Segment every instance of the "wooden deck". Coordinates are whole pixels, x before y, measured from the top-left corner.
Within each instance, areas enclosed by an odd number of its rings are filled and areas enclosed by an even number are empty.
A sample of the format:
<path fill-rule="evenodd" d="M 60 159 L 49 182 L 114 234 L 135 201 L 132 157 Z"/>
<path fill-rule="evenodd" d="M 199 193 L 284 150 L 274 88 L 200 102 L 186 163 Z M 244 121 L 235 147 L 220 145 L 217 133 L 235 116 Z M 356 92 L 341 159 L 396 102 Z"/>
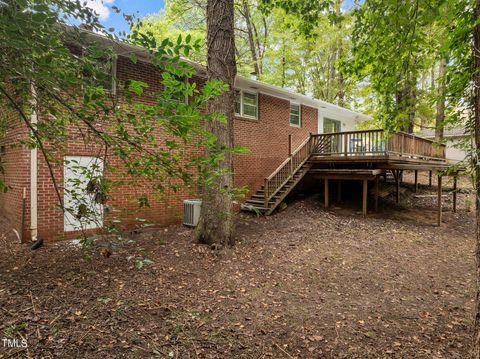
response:
<path fill-rule="evenodd" d="M 402 132 L 390 133 L 378 128 L 378 130 L 355 131 L 321 134 L 311 134 L 295 151 L 291 151 L 291 136 L 289 136 L 288 158 L 269 176 L 264 179 L 264 184 L 246 203 L 242 208 L 261 212 L 267 215 L 271 214 L 276 208 L 307 173 L 319 175 L 326 181 L 326 190 L 328 194 L 328 179 L 360 179 L 364 181 L 364 201 L 363 210 L 366 215 L 366 193 L 369 181 L 374 180 L 378 183 L 378 177 L 387 170 L 391 171 L 396 182 L 398 200 L 398 190 L 403 170 L 414 170 L 417 179 L 417 171 L 431 171 L 438 171 L 447 169 L 449 165 L 445 157 L 445 145 L 439 145 L 430 140 Z"/>
<path fill-rule="evenodd" d="M 435 164 L 442 165 L 446 164 L 445 151 L 445 144 L 436 145 L 433 141 L 410 134 L 400 132 L 398 133 L 388 133 L 381 129 L 377 130 L 356 131 L 311 135 L 312 148 L 310 157 L 312 161 L 319 162 L 337 162 L 341 163 L 350 162 L 391 162 L 409 164 Z"/>

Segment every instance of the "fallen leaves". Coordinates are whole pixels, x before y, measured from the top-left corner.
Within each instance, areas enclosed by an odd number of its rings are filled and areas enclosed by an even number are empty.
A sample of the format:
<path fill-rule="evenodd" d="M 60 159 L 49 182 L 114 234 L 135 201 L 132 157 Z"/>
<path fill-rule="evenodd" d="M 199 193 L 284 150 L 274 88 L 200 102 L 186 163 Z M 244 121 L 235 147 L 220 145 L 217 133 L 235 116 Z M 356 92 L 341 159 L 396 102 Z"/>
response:
<path fill-rule="evenodd" d="M 471 270 L 473 257 L 463 255 L 474 249 L 464 222 L 469 219 L 444 216 L 453 230 L 438 230 L 418 221 L 378 216 L 365 219 L 343 209 L 327 213 L 315 199 L 290 203 L 285 211 L 267 219 L 241 215 L 237 235 L 242 239 L 235 248 L 213 254 L 210 248 L 192 243 L 192 231 L 180 226 L 173 226 L 159 232 L 139 233 L 118 247 L 107 262 L 99 252 L 90 264 L 83 262 L 76 246 L 43 247 L 41 256 L 36 255 L 25 269 L 17 266 L 24 253 L 0 252 L 0 322 L 12 325 L 24 322 L 29 324 L 25 331 L 36 357 L 102 356 L 171 357 L 245 358 L 258 357 L 284 358 L 337 357 L 341 358 L 441 356 L 460 357 L 467 352 L 469 337 L 469 313 L 471 306 L 473 274 Z M 404 209 L 402 216 L 429 216 L 427 210 Z M 153 261 L 137 270 L 136 259 Z M 37 337 L 47 338 L 41 343 Z"/>

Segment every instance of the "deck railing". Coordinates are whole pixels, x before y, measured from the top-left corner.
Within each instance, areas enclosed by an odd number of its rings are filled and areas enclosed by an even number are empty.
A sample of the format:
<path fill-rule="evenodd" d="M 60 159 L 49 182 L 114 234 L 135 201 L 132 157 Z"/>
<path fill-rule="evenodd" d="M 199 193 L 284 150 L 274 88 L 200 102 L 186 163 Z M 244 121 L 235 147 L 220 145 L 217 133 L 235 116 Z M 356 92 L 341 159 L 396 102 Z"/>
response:
<path fill-rule="evenodd" d="M 293 176 L 304 163 L 309 159 L 311 154 L 312 154 L 311 145 L 313 138 L 311 134 L 294 152 L 290 154 L 286 160 L 268 177 L 264 181 L 264 205 L 266 209 L 270 200 Z M 289 138 L 291 142 L 291 137 L 289 137 Z"/>
<path fill-rule="evenodd" d="M 434 144 L 433 141 L 410 134 L 401 132 L 395 133 L 387 133 L 381 129 L 376 130 L 354 131 L 312 135 L 313 139 L 313 147 L 312 154 L 316 155 L 353 157 L 355 156 L 396 155 L 400 157 L 407 157 L 420 159 L 441 160 L 445 160 L 445 145 L 441 144 Z"/>
<path fill-rule="evenodd" d="M 312 134 L 268 177 L 264 179 L 264 206 L 268 209 L 268 203 L 308 160 L 312 155 L 319 156 L 346 157 L 369 156 L 388 156 L 392 155 L 400 157 L 439 161 L 445 160 L 445 144 L 436 145 L 433 141 L 402 132 L 396 133 L 387 133 L 382 129 L 375 130 L 353 131 L 323 134 Z M 291 136 L 289 144 L 291 148 Z"/>
<path fill-rule="evenodd" d="M 445 150 L 446 148 L 444 144 L 434 144 L 432 140 L 425 139 L 411 134 L 401 132 L 391 134 L 388 140 L 387 152 L 391 154 L 396 154 L 401 156 L 416 157 L 428 159 L 437 159 L 444 160 L 446 155 Z"/>

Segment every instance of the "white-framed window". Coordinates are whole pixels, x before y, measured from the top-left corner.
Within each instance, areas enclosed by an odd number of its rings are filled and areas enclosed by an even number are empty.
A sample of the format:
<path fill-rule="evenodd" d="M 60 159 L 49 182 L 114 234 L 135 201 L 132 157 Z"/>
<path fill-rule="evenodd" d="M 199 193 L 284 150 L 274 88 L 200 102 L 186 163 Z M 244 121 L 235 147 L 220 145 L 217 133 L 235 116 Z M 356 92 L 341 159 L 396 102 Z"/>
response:
<path fill-rule="evenodd" d="M 235 92 L 235 115 L 248 118 L 257 119 L 258 117 L 258 94 L 259 93 L 236 89 Z"/>
<path fill-rule="evenodd" d="M 89 80 L 92 84 L 96 86 L 101 87 L 107 91 L 115 95 L 116 93 L 116 89 L 117 57 L 109 57 L 107 58 L 100 58 L 96 59 L 95 70 L 90 68 L 86 67 L 83 72 L 83 76 L 85 80 Z"/>
<path fill-rule="evenodd" d="M 297 103 L 290 103 L 290 125 L 294 127 L 301 127 L 301 105 Z"/>
<path fill-rule="evenodd" d="M 172 94 L 172 99 L 176 101 L 188 104 L 188 81 L 187 77 L 183 76 L 174 76 L 176 80 L 180 83 L 179 90 L 176 92 Z"/>

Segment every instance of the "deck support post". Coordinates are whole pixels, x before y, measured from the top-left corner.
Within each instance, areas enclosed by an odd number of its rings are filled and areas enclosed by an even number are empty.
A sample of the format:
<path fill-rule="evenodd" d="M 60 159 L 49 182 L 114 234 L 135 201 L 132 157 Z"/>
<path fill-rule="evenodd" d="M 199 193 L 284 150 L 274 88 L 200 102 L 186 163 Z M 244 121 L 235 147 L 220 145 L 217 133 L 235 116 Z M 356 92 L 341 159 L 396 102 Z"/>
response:
<path fill-rule="evenodd" d="M 379 178 L 377 175 L 375 178 L 374 199 L 375 200 L 374 204 L 375 212 L 379 211 L 378 210 L 378 206 L 379 188 Z"/>
<path fill-rule="evenodd" d="M 288 136 L 288 156 L 291 157 L 292 153 L 292 136 L 290 133 Z"/>
<path fill-rule="evenodd" d="M 268 198 L 269 194 L 268 190 L 268 179 L 266 178 L 264 178 L 264 208 L 268 208 Z"/>
<path fill-rule="evenodd" d="M 432 185 L 432 171 L 429 171 L 429 186 L 431 189 Z"/>
<path fill-rule="evenodd" d="M 414 193 L 417 193 L 418 187 L 418 170 L 415 170 L 414 173 Z"/>
<path fill-rule="evenodd" d="M 437 226 L 441 226 L 442 216 L 442 176 L 440 175 L 439 174 L 438 179 L 437 206 L 438 206 L 437 211 L 438 209 L 437 218 Z"/>
<path fill-rule="evenodd" d="M 341 180 L 338 180 L 337 185 L 337 203 L 340 203 L 341 202 L 342 194 L 342 185 Z"/>
<path fill-rule="evenodd" d="M 456 213 L 457 209 L 457 175 L 455 175 L 453 179 L 453 202 L 453 212 Z"/>
<path fill-rule="evenodd" d="M 364 178 L 363 183 L 362 202 L 362 211 L 364 218 L 367 214 L 367 209 L 368 191 L 368 180 Z"/>
<path fill-rule="evenodd" d="M 398 204 L 400 201 L 400 170 L 392 170 L 392 174 L 393 174 L 395 180 L 396 196 L 396 203 Z"/>
<path fill-rule="evenodd" d="M 325 208 L 328 208 L 329 206 L 329 182 L 328 178 L 325 178 L 324 181 L 324 204 Z"/>
<path fill-rule="evenodd" d="M 288 136 L 288 156 L 290 159 L 290 176 L 294 175 L 293 174 L 293 163 L 291 159 L 292 155 L 292 136 L 290 133 Z"/>

